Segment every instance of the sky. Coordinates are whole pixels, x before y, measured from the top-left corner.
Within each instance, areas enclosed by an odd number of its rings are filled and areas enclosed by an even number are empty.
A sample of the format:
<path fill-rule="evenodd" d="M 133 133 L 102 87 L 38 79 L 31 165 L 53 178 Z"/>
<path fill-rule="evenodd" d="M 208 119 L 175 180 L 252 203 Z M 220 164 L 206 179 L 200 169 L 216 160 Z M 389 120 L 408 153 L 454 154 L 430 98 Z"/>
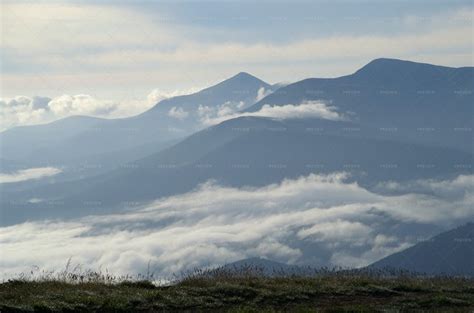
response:
<path fill-rule="evenodd" d="M 473 25 L 474 7 L 472 1 L 259 1 L 225 1 L 221 2 L 195 1 L 16 1 L 3 0 L 1 4 L 1 44 L 0 118 L 3 125 L 0 130 L 15 126 L 41 123 L 72 115 L 80 114 L 113 118 L 137 114 L 149 108 L 163 98 L 193 92 L 223 80 L 243 70 L 271 83 L 296 81 L 310 77 L 335 77 L 353 72 L 371 60 L 380 57 L 391 57 L 457 67 L 473 65 Z"/>

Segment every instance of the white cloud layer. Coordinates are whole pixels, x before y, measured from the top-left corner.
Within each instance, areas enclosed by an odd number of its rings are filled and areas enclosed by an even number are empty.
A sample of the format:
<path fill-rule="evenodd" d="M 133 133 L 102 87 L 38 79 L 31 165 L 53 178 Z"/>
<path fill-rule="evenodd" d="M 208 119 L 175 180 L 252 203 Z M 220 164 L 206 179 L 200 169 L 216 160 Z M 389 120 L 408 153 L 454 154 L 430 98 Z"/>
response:
<path fill-rule="evenodd" d="M 99 101 L 91 96 L 89 95 L 77 95 L 73 96 L 67 95 L 62 95 L 51 100 L 48 104 L 50 111 L 57 116 L 62 117 L 72 115 L 105 115 L 116 109 L 116 105 L 114 103 L 107 101 Z"/>
<path fill-rule="evenodd" d="M 13 173 L 0 173 L 0 183 L 12 183 L 30 180 L 34 180 L 43 178 L 53 176 L 62 172 L 62 170 L 57 168 L 51 167 L 42 167 L 40 168 L 33 168 L 21 170 Z"/>
<path fill-rule="evenodd" d="M 347 117 L 337 111 L 337 107 L 328 105 L 322 101 L 305 101 L 297 105 L 292 104 L 278 105 L 271 106 L 267 104 L 263 105 L 259 111 L 253 112 L 238 112 L 236 108 L 225 106 L 216 111 L 208 109 L 204 107 L 200 108 L 201 123 L 205 125 L 214 125 L 230 119 L 247 116 L 264 117 L 280 120 L 289 119 L 316 118 L 331 120 L 347 120 Z"/>
<path fill-rule="evenodd" d="M 189 114 L 190 113 L 186 111 L 182 108 L 172 107 L 168 112 L 168 116 L 179 120 L 183 120 L 187 118 Z"/>
<path fill-rule="evenodd" d="M 197 91 L 197 88 L 191 88 L 186 90 L 176 90 L 171 92 L 167 92 L 159 89 L 152 90 L 145 99 L 116 101 L 99 99 L 87 94 L 71 95 L 62 95 L 55 98 L 18 96 L 10 99 L 0 99 L 0 120 L 1 122 L 0 131 L 16 126 L 30 125 L 47 123 L 58 119 L 75 115 L 82 115 L 109 118 L 119 118 L 131 116 L 141 113 L 154 106 L 160 101 L 168 98 L 192 93 Z"/>
<path fill-rule="evenodd" d="M 68 258 L 86 267 L 107 269 L 114 273 L 131 273 L 144 272 L 149 261 L 156 274 L 167 277 L 187 268 L 221 264 L 252 256 L 260 256 L 285 262 L 353 266 L 363 266 L 386 255 L 407 247 L 421 239 L 414 231 L 425 228 L 421 224 L 445 228 L 474 219 L 473 176 L 460 176 L 454 180 L 436 181 L 428 193 L 412 193 L 395 196 L 385 196 L 368 191 L 357 184 L 346 182 L 346 173 L 337 173 L 326 176 L 312 175 L 259 188 L 228 188 L 208 182 L 192 192 L 161 199 L 150 205 L 120 214 L 93 216 L 67 221 L 51 221 L 31 222 L 0 228 L 0 241 L 2 248 L 0 270 L 5 276 L 27 271 L 34 265 L 42 269 L 62 269 Z M 444 199 L 439 191 L 456 189 L 451 198 Z M 418 225 L 408 231 L 410 225 Z"/>
<path fill-rule="evenodd" d="M 250 66 L 264 79 L 294 81 L 314 76 L 334 76 L 346 74 L 374 58 L 383 57 L 393 57 L 453 66 L 463 66 L 472 65 L 472 23 L 474 14 L 471 6 L 448 9 L 422 10 L 421 16 L 404 16 L 400 11 L 386 18 L 384 26 L 391 26 L 393 31 L 376 28 L 369 32 L 364 26 L 357 30 L 345 26 L 344 18 L 334 21 L 341 30 L 333 32 L 304 32 L 297 38 L 287 37 L 282 40 L 261 40 L 248 35 L 245 41 L 234 36 L 231 29 L 225 28 L 226 36 L 235 40 L 218 40 L 215 35 L 224 31 L 217 25 L 213 25 L 211 29 L 198 27 L 188 19 L 171 22 L 165 17 L 142 10 L 132 10 L 126 7 L 95 4 L 51 3 L 38 4 L 9 2 L 2 5 L 2 23 L 3 29 L 1 47 L 5 54 L 5 61 L 11 71 L 2 73 L 2 83 L 9 96 L 31 92 L 35 94 L 44 94 L 59 90 L 71 94 L 70 90 L 86 90 L 83 86 L 89 86 L 92 90 L 99 87 L 114 88 L 119 92 L 125 84 L 127 89 L 148 86 L 150 81 L 163 85 L 183 87 L 183 76 L 188 81 L 214 81 Z M 367 24 L 361 18 L 360 25 L 374 25 L 369 18 Z M 381 15 L 374 20 L 385 21 Z"/>

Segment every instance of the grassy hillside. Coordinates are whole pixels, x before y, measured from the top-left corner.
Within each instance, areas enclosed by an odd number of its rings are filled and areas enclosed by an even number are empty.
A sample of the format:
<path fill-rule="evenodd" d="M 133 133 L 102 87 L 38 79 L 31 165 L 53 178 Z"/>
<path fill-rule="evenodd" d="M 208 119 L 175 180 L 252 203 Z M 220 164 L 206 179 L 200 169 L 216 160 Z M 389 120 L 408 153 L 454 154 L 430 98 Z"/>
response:
<path fill-rule="evenodd" d="M 362 312 L 382 311 L 387 312 L 402 312 L 415 310 L 419 312 L 474 312 L 474 280 L 458 278 L 426 278 L 403 276 L 391 278 L 362 275 L 345 275 L 339 274 L 314 277 L 278 277 L 237 276 L 233 277 L 228 275 L 209 278 L 198 276 L 192 276 L 176 284 L 158 287 L 147 281 L 112 283 L 103 280 L 83 282 L 76 281 L 48 280 L 38 281 L 16 280 L 0 284 L 0 312 L 171 312 Z"/>

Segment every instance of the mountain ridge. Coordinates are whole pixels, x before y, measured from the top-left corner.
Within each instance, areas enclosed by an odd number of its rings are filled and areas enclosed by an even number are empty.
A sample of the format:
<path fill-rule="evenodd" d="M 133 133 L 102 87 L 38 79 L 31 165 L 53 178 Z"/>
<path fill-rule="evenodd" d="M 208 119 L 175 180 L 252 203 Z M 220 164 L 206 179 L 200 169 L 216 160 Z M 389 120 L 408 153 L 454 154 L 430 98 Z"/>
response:
<path fill-rule="evenodd" d="M 41 196 L 56 199 L 61 198 L 70 209 L 63 212 L 70 214 L 87 214 L 113 210 L 122 203 L 142 202 L 189 191 L 208 180 L 216 180 L 224 185 L 236 187 L 249 186 L 255 187 L 279 182 L 286 178 L 293 178 L 314 173 L 325 174 L 336 171 L 350 171 L 365 187 L 369 188 L 382 181 L 392 180 L 401 182 L 418 179 L 448 179 L 461 174 L 472 174 L 473 154 L 470 144 L 473 140 L 470 131 L 449 131 L 450 122 L 459 120 L 459 126 L 472 125 L 472 95 L 443 94 L 451 105 L 438 102 L 426 108 L 432 100 L 439 100 L 439 95 L 415 95 L 408 93 L 401 98 L 397 95 L 381 94 L 379 86 L 367 86 L 360 94 L 344 93 L 352 87 L 336 79 L 315 79 L 319 83 L 327 83 L 325 97 L 333 95 L 337 98 L 331 104 L 343 113 L 353 109 L 360 119 L 348 121 L 334 121 L 317 118 L 282 119 L 248 116 L 231 119 L 194 133 L 167 149 L 151 152 L 147 156 L 128 161 L 118 168 L 93 178 L 80 179 L 69 184 L 49 184 L 20 193 L 10 193 L 6 196 L 13 202 L 25 197 L 34 198 Z M 321 86 L 312 84 L 315 80 L 305 80 L 281 88 L 258 103 L 267 103 L 271 105 L 298 103 L 298 99 L 320 99 L 320 93 L 306 93 Z M 12 212 L 11 220 L 20 209 L 6 201 L 2 202 L 3 212 Z M 23 210 L 32 214 L 49 214 L 47 210 L 41 211 L 34 205 L 27 204 Z M 99 207 L 84 207 L 82 203 L 84 198 L 101 203 Z M 385 164 L 396 164 L 396 170 L 382 168 L 378 165 L 382 159 Z M 242 170 L 234 164 L 246 164 L 250 170 Z M 409 102 L 402 106 L 397 105 L 402 98 Z M 57 206 L 50 212 L 63 213 Z M 285 165 L 280 168 L 273 168 L 268 164 Z M 346 168 L 347 164 L 357 164 L 356 168 Z M 306 166 L 313 164 L 325 165 L 315 168 Z M 427 164 L 429 168 L 416 166 Z"/>
<path fill-rule="evenodd" d="M 414 246 L 388 256 L 369 265 L 368 269 L 387 268 L 402 269 L 421 273 L 443 275 L 463 275 L 474 276 L 474 223 L 472 221 L 437 235 L 414 245 Z"/>
<path fill-rule="evenodd" d="M 46 162 L 53 163 L 67 164 L 78 155 L 86 158 L 90 153 L 97 154 L 126 149 L 152 142 L 163 142 L 184 137 L 204 127 L 200 122 L 197 110 L 200 105 L 215 107 L 228 101 L 235 102 L 245 102 L 247 106 L 255 102 L 260 88 L 272 88 L 269 84 L 247 73 L 242 72 L 214 85 L 192 94 L 174 97 L 162 100 L 149 110 L 135 116 L 115 119 L 111 119 L 83 116 L 72 116 L 45 124 L 15 127 L 0 133 L 0 140 L 2 144 L 2 153 L 6 159 L 28 159 L 33 166 Z M 168 111 L 173 108 L 184 110 L 183 119 L 172 117 Z"/>

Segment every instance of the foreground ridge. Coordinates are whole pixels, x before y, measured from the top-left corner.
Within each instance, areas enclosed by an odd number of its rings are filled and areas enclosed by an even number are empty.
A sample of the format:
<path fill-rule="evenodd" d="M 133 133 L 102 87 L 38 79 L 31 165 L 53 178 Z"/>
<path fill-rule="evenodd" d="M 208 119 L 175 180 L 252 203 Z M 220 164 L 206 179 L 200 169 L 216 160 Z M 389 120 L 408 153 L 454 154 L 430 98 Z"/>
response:
<path fill-rule="evenodd" d="M 176 284 L 164 286 L 156 286 L 149 281 L 126 281 L 118 283 L 96 282 L 74 283 L 57 280 L 43 281 L 10 281 L 0 285 L 0 312 L 126 312 L 130 311 L 141 312 L 194 312 L 198 311 L 225 312 L 278 312 L 289 311 L 319 312 L 356 310 L 360 312 L 387 310 L 412 310 L 453 312 L 474 310 L 474 282 L 470 279 L 442 277 L 422 277 L 403 275 L 396 277 L 335 274 L 311 277 L 303 277 L 293 276 L 273 278 L 251 275 L 219 275 L 211 277 L 192 275 Z"/>

